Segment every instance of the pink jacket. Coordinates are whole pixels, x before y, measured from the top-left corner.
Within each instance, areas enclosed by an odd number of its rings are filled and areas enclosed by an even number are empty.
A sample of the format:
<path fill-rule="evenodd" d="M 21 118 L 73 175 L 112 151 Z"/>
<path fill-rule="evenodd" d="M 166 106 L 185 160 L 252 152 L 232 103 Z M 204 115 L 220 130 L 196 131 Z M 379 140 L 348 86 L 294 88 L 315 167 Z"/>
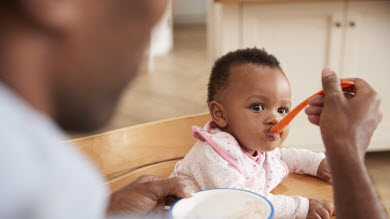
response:
<path fill-rule="evenodd" d="M 271 201 L 275 209 L 275 218 L 306 218 L 309 206 L 309 202 L 307 198 L 296 196 L 273 195 L 270 192 L 291 172 L 303 174 L 309 174 L 315 176 L 320 163 L 326 156 L 322 153 L 316 153 L 306 150 L 278 148 L 270 152 L 265 152 L 257 151 L 255 157 L 249 154 L 241 148 L 233 136 L 225 132 L 220 131 L 216 126 L 213 121 L 209 121 L 203 129 L 193 126 L 193 136 L 199 139 L 183 160 L 177 163 L 171 177 L 176 176 L 180 178 L 188 186 L 195 191 L 216 188 L 234 188 L 245 189 L 262 195 Z"/>

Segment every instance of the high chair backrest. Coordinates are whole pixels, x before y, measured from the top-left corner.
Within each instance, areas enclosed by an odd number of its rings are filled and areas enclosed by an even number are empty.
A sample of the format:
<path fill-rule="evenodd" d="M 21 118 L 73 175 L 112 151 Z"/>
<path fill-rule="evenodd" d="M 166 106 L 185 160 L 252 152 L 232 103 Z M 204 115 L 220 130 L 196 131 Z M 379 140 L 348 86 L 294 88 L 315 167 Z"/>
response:
<path fill-rule="evenodd" d="M 145 174 L 150 174 L 168 177 L 172 171 L 176 162 L 182 159 L 196 142 L 196 138 L 192 137 L 192 131 L 191 127 L 194 125 L 202 127 L 211 119 L 209 113 L 205 113 L 196 115 L 155 122 L 128 127 L 96 135 L 73 140 L 71 142 L 75 144 L 90 157 L 106 178 L 112 192 L 116 191 L 133 181 L 138 177 Z"/>

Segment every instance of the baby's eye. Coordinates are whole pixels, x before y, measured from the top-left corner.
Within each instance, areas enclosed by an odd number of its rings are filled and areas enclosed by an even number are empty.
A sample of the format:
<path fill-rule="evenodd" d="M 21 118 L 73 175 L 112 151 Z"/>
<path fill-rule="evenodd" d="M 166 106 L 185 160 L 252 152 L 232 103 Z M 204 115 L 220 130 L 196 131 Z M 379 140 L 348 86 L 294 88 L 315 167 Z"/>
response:
<path fill-rule="evenodd" d="M 264 107 L 260 104 L 253 104 L 251 107 L 251 109 L 256 111 L 260 111 L 264 110 Z"/>
<path fill-rule="evenodd" d="M 288 113 L 288 109 L 284 107 L 282 107 L 278 109 L 278 113 L 283 114 L 284 114 Z"/>

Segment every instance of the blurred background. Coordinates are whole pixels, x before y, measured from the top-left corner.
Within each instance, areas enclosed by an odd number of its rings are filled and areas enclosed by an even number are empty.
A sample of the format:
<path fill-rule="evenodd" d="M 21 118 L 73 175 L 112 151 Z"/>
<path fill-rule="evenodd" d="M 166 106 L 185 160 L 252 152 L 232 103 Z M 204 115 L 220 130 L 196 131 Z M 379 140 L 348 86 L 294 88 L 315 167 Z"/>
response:
<path fill-rule="evenodd" d="M 181 116 L 207 112 L 208 109 L 206 101 L 207 91 L 207 83 L 213 60 L 207 57 L 207 0 L 176 0 L 170 3 L 165 14 L 157 26 L 155 26 L 151 39 L 150 47 L 145 56 L 144 63 L 141 67 L 139 76 L 129 85 L 127 90 L 125 91 L 113 117 L 107 126 L 97 132 L 84 134 L 78 134 L 70 133 L 73 138 L 99 133 L 128 126 Z"/>
<path fill-rule="evenodd" d="M 340 77 L 362 77 L 374 87 L 382 97 L 382 110 L 384 117 L 371 142 L 366 161 L 372 177 L 386 205 L 390 206 L 390 134 L 390 96 L 387 88 L 390 81 L 390 1 L 361 0 L 205 0 L 177 0 L 170 3 L 165 15 L 153 32 L 149 49 L 139 76 L 125 92 L 113 118 L 109 124 L 97 132 L 103 132 L 133 125 L 181 116 L 207 112 L 206 96 L 208 79 L 212 65 L 215 59 L 228 52 L 240 48 L 253 47 L 264 48 L 278 58 L 291 84 L 293 107 L 312 94 L 321 89 L 320 75 L 323 68 L 329 66 L 336 70 Z M 302 113 L 294 121 L 286 145 L 318 151 L 324 151 L 319 129 L 306 121 L 306 116 Z M 75 138 L 81 135 L 70 134 Z"/>

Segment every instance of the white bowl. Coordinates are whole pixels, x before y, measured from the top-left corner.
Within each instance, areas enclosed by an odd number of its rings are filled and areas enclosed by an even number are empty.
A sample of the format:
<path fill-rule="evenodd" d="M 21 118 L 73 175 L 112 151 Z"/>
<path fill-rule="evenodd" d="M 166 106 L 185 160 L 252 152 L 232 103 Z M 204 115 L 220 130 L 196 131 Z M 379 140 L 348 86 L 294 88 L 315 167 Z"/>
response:
<path fill-rule="evenodd" d="M 225 189 L 213 189 L 200 191 L 196 192 L 192 198 L 178 200 L 172 205 L 169 211 L 169 215 L 171 219 L 189 219 L 210 218 L 217 219 L 221 218 L 236 219 L 250 219 L 254 218 L 259 219 L 271 219 L 274 214 L 274 210 L 272 204 L 264 197 L 258 194 L 249 191 L 237 189 Z"/>

